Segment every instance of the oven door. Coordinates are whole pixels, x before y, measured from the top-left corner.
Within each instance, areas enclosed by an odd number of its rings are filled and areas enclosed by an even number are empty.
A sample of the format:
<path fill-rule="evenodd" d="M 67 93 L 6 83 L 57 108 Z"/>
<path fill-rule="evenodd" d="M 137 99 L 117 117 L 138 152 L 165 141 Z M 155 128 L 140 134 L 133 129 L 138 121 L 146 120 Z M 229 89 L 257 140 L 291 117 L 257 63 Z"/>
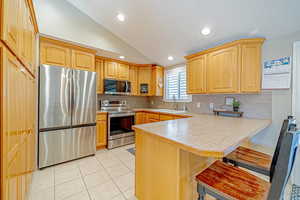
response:
<path fill-rule="evenodd" d="M 133 131 L 132 127 L 134 124 L 134 114 L 117 114 L 113 115 L 110 115 L 109 117 L 108 128 L 109 126 L 108 136 L 108 140 L 112 140 L 120 138 L 127 137 L 134 135 L 134 131 Z"/>

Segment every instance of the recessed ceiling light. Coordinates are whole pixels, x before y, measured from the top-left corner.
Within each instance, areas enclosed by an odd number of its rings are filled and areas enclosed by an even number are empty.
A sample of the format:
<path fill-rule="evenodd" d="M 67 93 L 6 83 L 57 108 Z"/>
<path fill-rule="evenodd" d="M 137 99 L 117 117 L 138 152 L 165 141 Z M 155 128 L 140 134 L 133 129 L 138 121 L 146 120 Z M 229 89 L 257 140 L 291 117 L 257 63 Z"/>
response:
<path fill-rule="evenodd" d="M 210 28 L 206 27 L 204 27 L 201 32 L 204 36 L 205 34 L 205 36 L 210 34 L 211 32 Z"/>
<path fill-rule="evenodd" d="M 125 21 L 125 15 L 121 13 L 120 13 L 117 15 L 117 19 L 122 22 Z"/>
<path fill-rule="evenodd" d="M 119 56 L 120 59 L 124 59 L 126 57 L 124 56 Z"/>
<path fill-rule="evenodd" d="M 168 56 L 168 60 L 172 61 L 174 58 L 172 56 Z"/>

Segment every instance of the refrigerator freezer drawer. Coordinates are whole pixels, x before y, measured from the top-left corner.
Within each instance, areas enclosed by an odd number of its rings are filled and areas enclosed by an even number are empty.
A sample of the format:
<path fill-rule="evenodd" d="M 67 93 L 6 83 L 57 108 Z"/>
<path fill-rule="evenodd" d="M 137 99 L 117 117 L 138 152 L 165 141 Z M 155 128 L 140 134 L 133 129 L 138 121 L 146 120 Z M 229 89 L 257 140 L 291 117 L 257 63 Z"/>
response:
<path fill-rule="evenodd" d="M 96 150 L 96 126 L 87 126 L 89 127 L 84 127 L 69 129 L 57 130 L 53 131 L 41 132 L 39 134 L 39 168 L 41 168 L 68 161 L 82 157 L 95 154 Z"/>

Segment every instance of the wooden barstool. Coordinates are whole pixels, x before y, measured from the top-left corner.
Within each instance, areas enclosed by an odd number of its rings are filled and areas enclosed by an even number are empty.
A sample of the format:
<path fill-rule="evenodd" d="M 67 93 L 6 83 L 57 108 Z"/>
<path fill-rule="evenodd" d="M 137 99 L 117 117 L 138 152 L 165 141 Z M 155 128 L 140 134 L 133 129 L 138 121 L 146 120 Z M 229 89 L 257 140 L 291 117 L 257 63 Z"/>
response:
<path fill-rule="evenodd" d="M 199 196 L 198 200 L 204 200 L 206 193 L 220 200 L 281 200 L 283 196 L 285 187 L 292 170 L 296 156 L 297 148 L 299 144 L 299 139 L 300 131 L 287 131 L 282 139 L 281 145 L 275 165 L 274 169 L 272 169 L 270 174 L 272 182 L 270 183 L 245 171 L 240 168 L 238 168 L 220 161 L 217 161 L 208 168 L 196 176 L 197 186 Z"/>
<path fill-rule="evenodd" d="M 294 118 L 292 116 L 288 116 L 288 118 L 284 120 L 277 143 L 275 151 L 273 157 L 267 154 L 253 150 L 253 149 L 246 148 L 241 146 L 231 153 L 224 158 L 223 159 L 224 162 L 233 164 L 234 166 L 241 167 L 263 174 L 267 176 L 270 176 L 271 168 L 274 168 L 274 166 L 278 156 L 282 140 L 282 139 L 287 131 L 292 129 L 296 127 L 296 123 Z"/>

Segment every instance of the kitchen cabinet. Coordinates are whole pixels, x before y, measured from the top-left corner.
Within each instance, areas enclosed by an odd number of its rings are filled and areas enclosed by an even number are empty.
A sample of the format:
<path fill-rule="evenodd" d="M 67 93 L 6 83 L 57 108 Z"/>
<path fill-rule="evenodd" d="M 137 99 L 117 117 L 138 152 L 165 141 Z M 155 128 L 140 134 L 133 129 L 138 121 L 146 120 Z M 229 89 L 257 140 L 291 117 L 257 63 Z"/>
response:
<path fill-rule="evenodd" d="M 91 71 L 95 71 L 95 58 L 96 50 L 89 49 L 64 42 L 44 37 L 40 37 L 40 63 L 43 64 L 58 66 L 65 67 L 69 67 L 75 69 Z"/>
<path fill-rule="evenodd" d="M 171 115 L 161 114 L 160 113 L 159 119 L 160 121 L 164 121 L 173 120 L 174 118 L 175 117 Z"/>
<path fill-rule="evenodd" d="M 2 23 L 2 31 L 1 38 L 8 46 L 13 52 L 18 52 L 19 50 L 19 28 L 20 30 L 19 23 L 20 12 L 19 8 L 20 4 L 20 0 L 4 0 L 0 3 L 2 3 L 2 9 L 3 15 L 2 13 L 3 18 Z"/>
<path fill-rule="evenodd" d="M 187 92 L 191 94 L 212 94 L 225 93 L 257 93 L 261 91 L 261 47 L 264 41 L 264 38 L 254 38 L 252 39 L 243 39 L 235 41 L 194 54 L 186 56 L 187 62 Z"/>
<path fill-rule="evenodd" d="M 147 123 L 156 122 L 160 121 L 159 114 L 157 113 L 147 113 Z"/>
<path fill-rule="evenodd" d="M 2 0 L 2 7 L 0 6 L 2 20 L 1 29 L 1 39 L 17 57 L 27 69 L 34 75 L 36 71 L 35 58 L 36 31 L 34 25 L 34 16 L 32 16 L 31 10 L 29 4 L 27 0 Z"/>
<path fill-rule="evenodd" d="M 204 55 L 192 59 L 187 62 L 187 93 L 190 94 L 197 94 L 206 93 L 206 55 Z"/>
<path fill-rule="evenodd" d="M 208 89 L 208 93 L 238 93 L 239 91 L 240 70 L 239 65 L 238 53 L 239 51 L 238 46 L 235 46 L 223 49 L 208 54 L 208 65 L 207 69 Z"/>
<path fill-rule="evenodd" d="M 144 96 L 148 96 L 152 95 L 151 85 L 152 81 L 152 67 L 151 65 L 149 66 L 142 66 L 138 67 L 138 85 L 139 95 Z M 148 92 L 144 93 L 141 92 L 141 84 L 143 84 L 148 87 Z"/>
<path fill-rule="evenodd" d="M 131 83 L 131 95 L 138 95 L 138 68 L 136 66 L 132 65 L 130 66 L 129 75 L 129 80 Z"/>
<path fill-rule="evenodd" d="M 154 66 L 152 69 L 152 82 L 151 86 L 152 90 L 152 95 L 155 96 L 163 96 L 164 90 L 163 91 L 164 81 L 164 68 L 160 66 Z"/>
<path fill-rule="evenodd" d="M 260 92 L 261 88 L 261 44 L 257 43 L 253 43 L 247 44 L 247 43 L 241 45 L 241 92 L 244 93 L 255 93 Z"/>
<path fill-rule="evenodd" d="M 96 138 L 96 148 L 98 149 L 105 148 L 107 144 L 107 113 L 97 113 L 97 118 L 96 127 L 97 131 Z"/>
<path fill-rule="evenodd" d="M 172 120 L 176 119 L 187 118 L 191 116 L 182 115 L 172 114 L 167 113 L 167 114 L 162 113 L 153 111 L 137 111 L 135 115 L 135 124 L 141 124 L 157 122 L 162 121 Z"/>
<path fill-rule="evenodd" d="M 104 88 L 104 60 L 100 59 L 96 59 L 95 66 L 95 70 L 97 74 L 97 93 L 99 94 L 103 94 Z"/>
<path fill-rule="evenodd" d="M 93 71 L 95 71 L 95 55 L 91 53 L 78 50 L 72 50 L 72 68 L 80 70 Z"/>
<path fill-rule="evenodd" d="M 1 124 L 3 124 L 2 129 L 5 134 L 2 135 L 1 142 L 1 174 L 4 176 L 1 176 L 1 199 L 6 200 L 16 199 L 19 200 L 25 200 L 30 186 L 32 173 L 35 168 L 36 147 L 35 118 L 35 100 L 36 82 L 32 74 L 28 72 L 25 68 L 11 52 L 0 44 L 0 65 L 2 70 L 1 75 L 2 84 L 1 85 L 1 106 L 4 110 L 1 114 Z"/>
<path fill-rule="evenodd" d="M 58 66 L 65 67 L 71 67 L 71 51 L 69 48 L 54 44 L 45 42 L 42 42 L 40 46 L 40 63 L 42 64 Z"/>
<path fill-rule="evenodd" d="M 119 63 L 117 67 L 117 79 L 122 80 L 129 80 L 129 74 L 130 68 L 129 70 L 129 65 L 121 63 Z"/>
<path fill-rule="evenodd" d="M 129 74 L 130 72 L 129 65 L 123 63 L 119 63 L 115 61 L 111 61 L 107 60 L 105 62 L 105 78 L 107 79 L 124 80 L 129 80 Z"/>
<path fill-rule="evenodd" d="M 147 123 L 147 113 L 143 112 L 137 112 L 135 115 L 135 124 L 138 124 L 136 125 L 141 124 Z"/>
<path fill-rule="evenodd" d="M 118 71 L 118 63 L 114 61 L 107 61 L 106 59 L 105 63 L 105 67 L 104 71 L 105 71 L 104 75 L 105 73 L 104 78 L 107 79 L 117 79 L 118 74 L 117 69 Z"/>

